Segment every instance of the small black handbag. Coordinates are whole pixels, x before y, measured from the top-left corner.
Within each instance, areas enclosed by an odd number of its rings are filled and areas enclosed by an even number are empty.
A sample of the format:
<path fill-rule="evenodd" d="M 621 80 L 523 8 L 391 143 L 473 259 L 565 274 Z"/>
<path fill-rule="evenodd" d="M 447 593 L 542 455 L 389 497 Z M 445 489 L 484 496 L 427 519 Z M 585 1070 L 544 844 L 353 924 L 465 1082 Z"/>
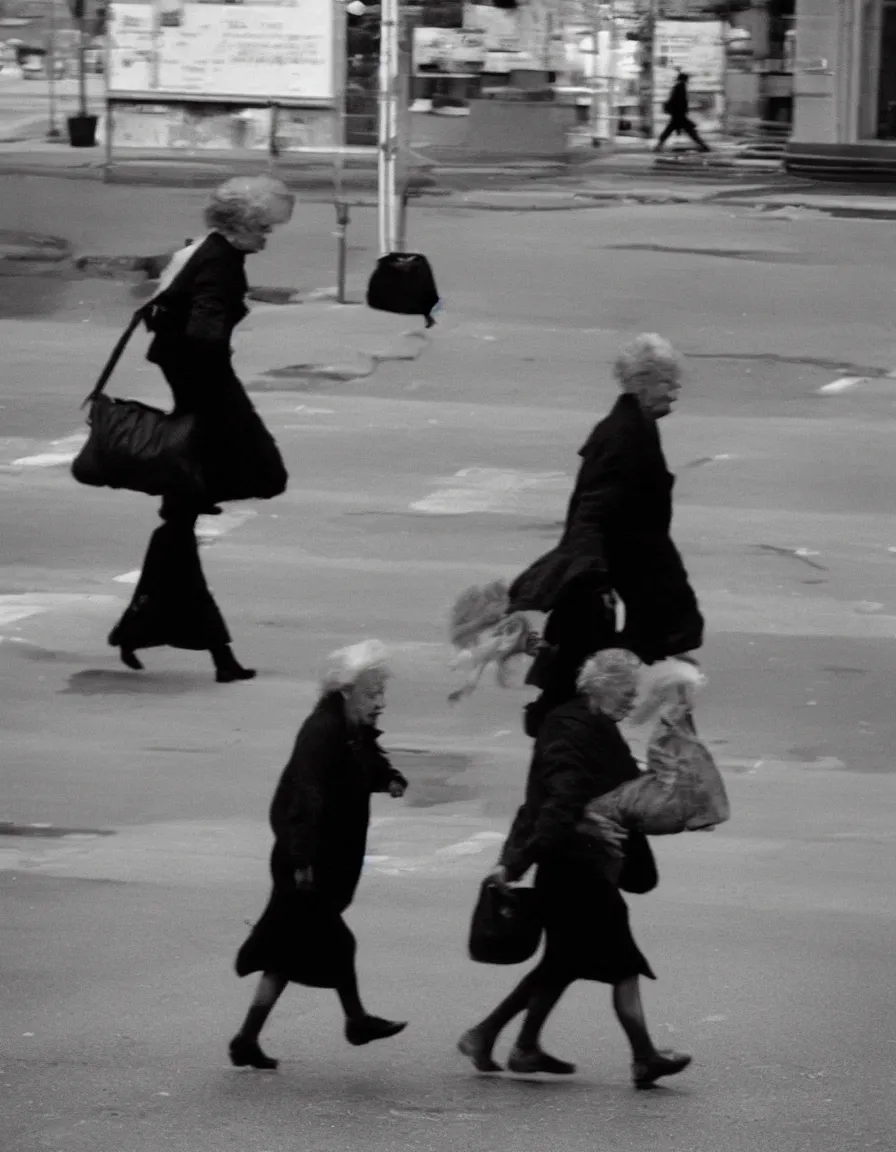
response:
<path fill-rule="evenodd" d="M 88 423 L 90 431 L 86 442 L 71 465 L 71 472 L 76 481 L 86 485 L 130 490 L 155 495 L 174 495 L 202 499 L 204 492 L 204 481 L 191 451 L 195 419 L 192 414 L 173 415 L 138 401 L 107 397 L 104 390 L 133 333 L 146 316 L 146 308 L 137 310 L 115 347 L 96 385 L 84 402 L 84 406 L 89 408 Z"/>
<path fill-rule="evenodd" d="M 507 888 L 499 887 L 487 878 L 482 884 L 472 918 L 468 945 L 470 958 L 479 963 L 499 965 L 518 964 L 530 959 L 537 952 L 541 939 L 543 927 L 538 907 L 538 897 L 534 889 L 518 887 Z"/>
<path fill-rule="evenodd" d="M 424 316 L 427 329 L 435 324 L 431 314 L 440 300 L 431 266 L 425 255 L 394 252 L 380 257 L 368 283 L 366 302 L 371 309 L 401 314 Z"/>

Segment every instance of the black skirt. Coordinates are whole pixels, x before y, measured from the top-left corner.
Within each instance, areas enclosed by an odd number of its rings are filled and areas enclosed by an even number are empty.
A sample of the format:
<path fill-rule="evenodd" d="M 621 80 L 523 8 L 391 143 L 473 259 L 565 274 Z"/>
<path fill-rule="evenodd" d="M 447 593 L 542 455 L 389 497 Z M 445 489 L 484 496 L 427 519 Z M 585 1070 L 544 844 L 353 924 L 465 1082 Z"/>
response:
<path fill-rule="evenodd" d="M 130 604 L 108 638 L 111 645 L 131 650 L 162 646 L 200 651 L 225 646 L 231 642 L 225 622 L 209 589 L 201 565 L 195 531 L 195 516 L 170 519 L 153 533 L 144 561 L 139 581 Z"/>
<path fill-rule="evenodd" d="M 630 929 L 628 907 L 619 890 L 601 875 L 597 867 L 590 869 L 580 861 L 558 857 L 542 863 L 537 868 L 535 887 L 539 895 L 545 931 L 544 961 L 568 974 L 571 978 L 596 981 L 614 985 L 635 975 L 656 979 L 647 960 L 636 944 Z"/>
<path fill-rule="evenodd" d="M 276 973 L 294 983 L 319 988 L 335 988 L 343 984 L 353 971 L 356 948 L 355 937 L 336 908 L 316 894 L 280 889 L 275 887 L 263 914 L 238 952 L 235 965 L 236 975 L 243 977 L 254 972 Z"/>
<path fill-rule="evenodd" d="M 235 963 L 236 974 L 241 977 L 257 972 L 275 973 L 297 984 L 321 988 L 338 988 L 355 971 L 356 939 L 342 917 L 352 897 L 358 876 L 325 874 L 319 880 L 319 891 L 303 892 L 296 890 L 287 854 L 276 845 L 270 858 L 274 883 L 266 908 L 239 951 Z"/>

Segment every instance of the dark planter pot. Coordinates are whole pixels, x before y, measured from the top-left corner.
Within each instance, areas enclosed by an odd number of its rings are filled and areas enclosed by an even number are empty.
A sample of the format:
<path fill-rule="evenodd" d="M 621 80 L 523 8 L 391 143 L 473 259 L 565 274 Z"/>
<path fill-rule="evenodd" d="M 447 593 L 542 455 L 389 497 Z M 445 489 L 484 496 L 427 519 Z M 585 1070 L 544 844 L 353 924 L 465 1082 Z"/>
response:
<path fill-rule="evenodd" d="M 93 115 L 79 115 L 70 117 L 67 122 L 69 139 L 71 147 L 80 148 L 95 147 L 98 121 L 98 117 Z"/>

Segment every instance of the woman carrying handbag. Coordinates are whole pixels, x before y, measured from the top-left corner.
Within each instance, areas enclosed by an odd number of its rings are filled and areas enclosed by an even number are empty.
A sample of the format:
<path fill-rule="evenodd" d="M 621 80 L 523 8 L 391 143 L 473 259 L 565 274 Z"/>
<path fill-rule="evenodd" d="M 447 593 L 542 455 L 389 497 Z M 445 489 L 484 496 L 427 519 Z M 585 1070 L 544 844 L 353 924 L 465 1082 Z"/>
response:
<path fill-rule="evenodd" d="M 290 219 L 295 199 L 282 182 L 265 176 L 229 180 L 214 192 L 205 213 L 208 235 L 177 253 L 162 275 L 159 290 L 139 314 L 153 336 L 147 358 L 160 368 L 174 395 L 173 421 L 190 416 L 188 454 L 192 483 L 162 490 L 161 525 L 152 535 L 132 601 L 108 638 L 126 666 L 139 671 L 143 666 L 135 653 L 142 648 L 168 646 L 211 653 L 219 683 L 251 679 L 255 672 L 242 666 L 233 653 L 228 629 L 204 578 L 194 529 L 199 514 L 219 514 L 222 501 L 271 498 L 284 492 L 288 477 L 275 442 L 261 420 L 232 367 L 231 339 L 234 328 L 247 315 L 245 255 L 262 250 L 274 227 Z"/>
<path fill-rule="evenodd" d="M 635 700 L 640 662 L 631 652 L 613 648 L 600 651 L 585 663 L 578 676 L 578 697 L 550 712 L 536 737 L 523 806 L 519 809 L 490 882 L 500 888 L 520 880 L 533 866 L 545 942 L 542 960 L 492 1012 L 460 1038 L 459 1049 L 481 1073 L 501 1071 L 491 1052 L 501 1032 L 517 1015 L 524 1014 L 524 1023 L 508 1058 L 508 1070 L 518 1074 L 573 1075 L 576 1066 L 544 1052 L 539 1039 L 547 1019 L 571 984 L 580 979 L 611 985 L 614 1011 L 632 1049 L 632 1078 L 636 1088 L 648 1088 L 660 1078 L 680 1072 L 692 1062 L 688 1055 L 656 1049 L 647 1027 L 640 995 L 640 978 L 655 976 L 631 933 L 627 906 L 619 890 L 646 893 L 658 883 L 655 861 L 645 836 L 637 831 L 629 833 L 595 815 L 591 822 L 601 830 L 605 846 L 577 830 L 586 802 L 638 775 L 638 767 L 617 725 L 630 711 Z M 606 877 L 608 857 L 620 849 L 625 859 L 616 883 Z"/>

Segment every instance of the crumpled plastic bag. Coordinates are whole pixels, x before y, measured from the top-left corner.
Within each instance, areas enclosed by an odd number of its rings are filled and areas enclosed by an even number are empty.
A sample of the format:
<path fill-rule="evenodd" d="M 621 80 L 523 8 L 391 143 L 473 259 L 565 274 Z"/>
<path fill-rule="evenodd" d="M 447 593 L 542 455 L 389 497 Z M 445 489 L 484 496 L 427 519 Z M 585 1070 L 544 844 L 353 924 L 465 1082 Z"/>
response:
<path fill-rule="evenodd" d="M 646 769 L 639 778 L 629 781 L 590 802 L 585 809 L 586 824 L 592 814 L 607 818 L 628 829 L 638 826 L 646 835 L 664 835 L 712 829 L 730 818 L 730 807 L 723 779 L 709 750 L 697 734 L 692 714 L 686 706 L 660 717 L 651 736 L 647 752 Z"/>
<path fill-rule="evenodd" d="M 709 830 L 730 819 L 730 807 L 723 779 L 709 749 L 699 738 L 693 716 L 695 692 L 706 680 L 691 662 L 670 659 L 654 670 L 644 700 L 633 716 L 637 723 L 658 714 L 647 746 L 646 769 L 640 776 L 593 800 L 586 807 L 580 830 L 602 839 L 599 818 L 608 819 L 625 829 L 638 828 L 647 835 L 667 835 L 690 831 Z"/>

